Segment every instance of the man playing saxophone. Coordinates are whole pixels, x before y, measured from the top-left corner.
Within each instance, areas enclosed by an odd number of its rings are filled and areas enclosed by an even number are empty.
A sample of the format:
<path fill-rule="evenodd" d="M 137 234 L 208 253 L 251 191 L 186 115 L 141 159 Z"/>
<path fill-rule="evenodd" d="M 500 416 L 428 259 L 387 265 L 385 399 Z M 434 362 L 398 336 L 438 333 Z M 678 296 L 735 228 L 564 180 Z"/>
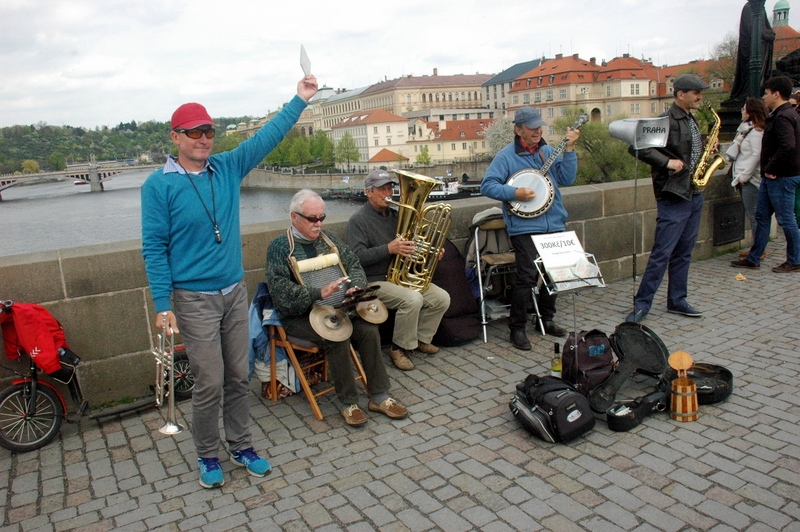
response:
<path fill-rule="evenodd" d="M 697 75 L 683 74 L 675 78 L 673 83 L 674 103 L 662 116 L 669 117 L 669 131 L 667 145 L 663 148 L 649 148 L 636 151 L 631 147 L 629 152 L 651 166 L 653 187 L 657 205 L 657 218 L 654 243 L 647 265 L 634 300 L 634 309 L 626 318 L 627 322 L 640 323 L 648 313 L 665 273 L 669 271 L 667 302 L 668 312 L 696 318 L 702 317 L 702 313 L 691 306 L 687 301 L 689 267 L 692 253 L 699 231 L 703 202 L 702 191 L 692 185 L 693 172 L 702 162 L 703 144 L 699 127 L 691 111 L 699 108 L 702 100 L 702 91 L 709 88 Z"/>
<path fill-rule="evenodd" d="M 406 371 L 415 368 L 410 356 L 414 348 L 425 354 L 435 354 L 440 349 L 430 343 L 450 303 L 450 295 L 432 282 L 425 291 L 416 291 L 387 281 L 387 270 L 396 255 L 409 256 L 414 250 L 414 243 L 397 236 L 398 212 L 390 208 L 387 199 L 391 199 L 393 180 L 386 170 L 372 170 L 365 180 L 365 192 L 369 201 L 349 219 L 347 230 L 348 244 L 356 255 L 365 271 L 369 282 L 381 286 L 376 296 L 389 308 L 397 310 L 390 354 L 391 359 L 397 368 Z"/>

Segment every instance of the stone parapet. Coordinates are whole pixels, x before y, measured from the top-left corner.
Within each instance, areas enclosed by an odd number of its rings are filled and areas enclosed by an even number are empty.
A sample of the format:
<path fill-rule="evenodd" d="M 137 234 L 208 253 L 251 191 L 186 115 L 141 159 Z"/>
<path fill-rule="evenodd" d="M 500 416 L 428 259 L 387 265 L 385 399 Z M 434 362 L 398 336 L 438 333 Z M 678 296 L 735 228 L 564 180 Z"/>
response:
<path fill-rule="evenodd" d="M 83 358 L 80 373 L 85 396 L 92 407 L 148 396 L 154 380 L 155 364 L 152 356 L 154 312 L 141 255 L 141 240 L 123 242 L 0 258 L 0 299 L 38 303 L 48 308 L 64 327 L 70 347 Z M 576 232 L 586 251 L 594 254 L 607 282 L 632 276 L 635 253 L 638 273 L 643 272 L 652 243 L 655 221 L 655 206 L 650 179 L 639 179 L 637 184 L 630 181 L 566 188 L 562 190 L 565 205 L 570 215 L 568 229 Z M 243 228 L 243 259 L 250 296 L 263 278 L 267 245 L 287 228 L 287 221 L 250 225 Z M 718 247 L 713 246 L 712 205 L 717 202 L 735 201 L 737 197 L 724 178 L 716 177 L 708 187 L 702 225 L 693 257 L 696 261 L 740 246 L 739 241 Z M 498 203 L 487 198 L 480 197 L 454 201 L 450 238 L 462 251 L 469 237 L 469 226 L 475 214 Z M 325 229 L 344 237 L 347 219 L 344 214 L 327 218 Z M 10 372 L 0 368 L 0 377 L 10 378 Z M 634 227 L 637 247 L 634 251 Z"/>

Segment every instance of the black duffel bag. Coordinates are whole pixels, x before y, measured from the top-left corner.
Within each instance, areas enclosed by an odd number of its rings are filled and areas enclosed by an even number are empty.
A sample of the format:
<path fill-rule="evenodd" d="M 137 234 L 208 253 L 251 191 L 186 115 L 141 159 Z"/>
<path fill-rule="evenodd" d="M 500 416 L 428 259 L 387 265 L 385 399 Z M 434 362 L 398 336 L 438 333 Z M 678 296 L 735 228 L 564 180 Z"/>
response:
<path fill-rule="evenodd" d="M 575 389 L 573 385 L 557 377 L 528 375 L 525 381 L 517 385 L 515 394 L 512 398 L 509 405 L 511 412 L 527 431 L 543 440 L 551 443 L 571 441 L 592 429 L 596 423 L 587 399 Z"/>

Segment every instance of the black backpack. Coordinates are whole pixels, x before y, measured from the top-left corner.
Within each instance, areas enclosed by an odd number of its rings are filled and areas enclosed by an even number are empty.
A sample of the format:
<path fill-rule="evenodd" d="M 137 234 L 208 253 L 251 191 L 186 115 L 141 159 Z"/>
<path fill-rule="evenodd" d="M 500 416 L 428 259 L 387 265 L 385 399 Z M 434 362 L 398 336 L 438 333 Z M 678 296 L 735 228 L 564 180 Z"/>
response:
<path fill-rule="evenodd" d="M 612 346 L 607 335 L 601 331 L 595 329 L 588 331 L 582 331 L 578 334 L 576 343 L 574 333 L 570 333 L 564 345 L 562 352 L 562 378 L 568 382 L 574 384 L 576 389 L 586 397 L 592 390 L 605 382 L 615 370 L 614 357 Z"/>
<path fill-rule="evenodd" d="M 527 431 L 545 441 L 552 443 L 570 441 L 592 429 L 596 422 L 587 399 L 576 390 L 571 384 L 558 377 L 529 375 L 524 381 L 516 386 L 516 392 L 509 404 L 511 412 Z"/>
<path fill-rule="evenodd" d="M 444 315 L 432 342 L 436 345 L 450 347 L 463 345 L 479 337 L 481 329 L 478 304 L 472 294 L 471 289 L 466 277 L 465 266 L 465 261 L 454 244 L 447 239 L 444 246 L 445 252 L 443 259 L 439 262 L 434 274 L 432 282 L 450 294 L 450 306 Z"/>

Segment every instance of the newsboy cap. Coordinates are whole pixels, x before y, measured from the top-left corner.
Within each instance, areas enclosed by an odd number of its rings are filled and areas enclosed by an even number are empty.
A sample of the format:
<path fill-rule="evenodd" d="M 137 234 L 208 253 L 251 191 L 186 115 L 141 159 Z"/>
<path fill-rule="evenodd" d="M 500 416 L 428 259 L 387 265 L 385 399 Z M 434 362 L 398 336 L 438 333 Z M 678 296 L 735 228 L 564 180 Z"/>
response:
<path fill-rule="evenodd" d="M 539 110 L 529 106 L 525 106 L 517 110 L 514 117 L 514 124 L 519 125 L 524 125 L 530 129 L 535 129 L 545 125 L 546 123 L 542 118 Z"/>
<path fill-rule="evenodd" d="M 679 91 L 687 92 L 693 90 L 701 91 L 709 88 L 709 86 L 700 79 L 697 75 L 691 74 L 683 74 L 676 77 L 673 82 L 673 92 L 676 93 Z"/>
<path fill-rule="evenodd" d="M 367 189 L 375 187 L 380 187 L 388 183 L 394 183 L 394 181 L 390 175 L 387 171 L 378 169 L 370 172 L 366 177 L 364 186 Z"/>

